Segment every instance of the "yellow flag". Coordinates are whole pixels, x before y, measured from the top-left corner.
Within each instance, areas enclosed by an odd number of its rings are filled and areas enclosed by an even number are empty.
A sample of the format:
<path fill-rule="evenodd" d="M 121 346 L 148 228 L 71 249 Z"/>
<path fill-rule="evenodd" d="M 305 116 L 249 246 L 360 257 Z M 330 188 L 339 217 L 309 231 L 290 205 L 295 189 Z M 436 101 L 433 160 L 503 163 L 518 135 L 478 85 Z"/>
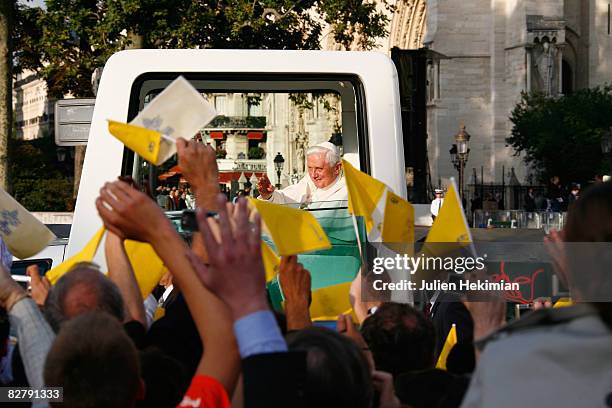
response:
<path fill-rule="evenodd" d="M 267 230 L 270 234 L 280 256 L 285 256 L 318 250 L 327 249 L 331 248 L 331 244 L 322 228 L 313 215 L 306 211 L 271 203 L 261 200 L 250 198 L 249 200 L 259 213 L 264 224 Z"/>
<path fill-rule="evenodd" d="M 463 208 L 460 200 L 453 180 L 452 179 L 442 206 L 428 234 L 425 242 L 446 243 L 471 243 L 472 239 Z"/>
<path fill-rule="evenodd" d="M 147 297 L 152 291 L 158 283 L 163 275 L 166 271 L 164 264 L 153 249 L 150 244 L 136 241 L 126 240 L 124 245 L 125 249 L 143 298 Z M 47 272 L 45 275 L 51 284 L 54 284 L 77 263 L 84 262 L 91 262 L 95 256 L 106 230 L 102 226 L 80 252 L 56 267 Z"/>
<path fill-rule="evenodd" d="M 166 273 L 167 269 L 150 244 L 131 240 L 126 240 L 124 246 L 135 276 L 136 280 L 141 292 L 143 299 L 149 295 L 158 284 L 162 277 Z"/>
<path fill-rule="evenodd" d="M 278 274 L 280 265 L 280 259 L 278 256 L 266 242 L 262 240 L 261 243 L 261 249 L 266 278 L 266 282 L 268 282 L 274 278 Z"/>
<path fill-rule="evenodd" d="M 162 138 L 161 134 L 156 131 L 142 127 L 109 120 L 108 128 L 110 133 L 118 139 L 128 147 L 146 160 L 153 164 L 157 165 L 161 164 L 159 158 L 160 146 Z"/>
<path fill-rule="evenodd" d="M 557 308 L 568 307 L 574 305 L 574 303 L 572 299 L 567 297 L 562 297 L 557 300 L 553 306 L 553 308 Z"/>
<path fill-rule="evenodd" d="M 386 201 L 384 214 L 382 234 L 382 241 L 395 244 L 400 243 L 414 243 L 414 208 L 410 203 L 390 191 L 387 191 Z"/>
<path fill-rule="evenodd" d="M 354 322 L 357 319 L 353 312 L 352 306 L 350 302 L 349 294 L 351 282 L 347 282 L 314 290 L 312 293 L 312 301 L 309 309 L 312 320 L 336 320 L 340 314 L 352 314 Z"/>
<path fill-rule="evenodd" d="M 46 273 L 45 276 L 51 284 L 55 284 L 62 276 L 76 264 L 82 262 L 90 262 L 93 260 L 103 236 L 106 231 L 104 227 L 101 227 L 81 251 L 59 265 L 53 268 Z"/>
<path fill-rule="evenodd" d="M 386 188 L 385 184 L 362 172 L 354 168 L 349 162 L 342 160 L 343 168 L 347 186 L 348 194 L 348 210 L 351 214 L 364 217 L 368 234 L 374 226 L 374 219 L 373 215 L 382 196 Z"/>
<path fill-rule="evenodd" d="M 436 368 L 440 369 L 445 370 L 447 369 L 446 365 L 448 356 L 451 350 L 458 342 L 457 337 L 456 325 L 452 323 L 452 326 L 448 334 L 436 365 Z"/>

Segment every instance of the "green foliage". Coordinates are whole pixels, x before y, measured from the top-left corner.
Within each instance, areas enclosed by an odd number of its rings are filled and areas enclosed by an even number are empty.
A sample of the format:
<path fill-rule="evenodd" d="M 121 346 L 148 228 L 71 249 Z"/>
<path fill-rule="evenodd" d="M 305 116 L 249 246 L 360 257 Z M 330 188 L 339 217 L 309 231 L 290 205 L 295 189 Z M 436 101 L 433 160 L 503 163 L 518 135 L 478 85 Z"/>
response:
<path fill-rule="evenodd" d="M 56 147 L 53 139 L 48 136 L 31 141 L 26 141 L 14 139 L 10 140 L 10 153 L 11 161 L 9 165 L 9 170 L 12 183 L 12 193 L 14 198 L 30 211 L 72 211 L 73 173 L 73 161 L 67 153 L 65 162 L 57 161 Z"/>
<path fill-rule="evenodd" d="M 68 92 L 77 97 L 91 96 L 91 75 L 94 69 L 103 65 L 112 54 L 130 44 L 130 33 L 141 36 L 144 48 L 184 48 L 319 49 L 322 35 L 322 23 L 331 24 L 333 38 L 345 49 L 355 44 L 362 49 L 374 48 L 376 38 L 386 35 L 388 17 L 369 0 L 118 0 L 46 0 L 47 10 L 20 5 L 16 13 L 17 27 L 14 38 L 17 73 L 24 68 L 34 69 L 46 79 L 51 97 L 61 97 Z M 381 3 L 388 9 L 392 8 L 386 0 Z"/>
<path fill-rule="evenodd" d="M 258 146 L 254 146 L 249 149 L 248 154 L 248 158 L 251 159 L 261 159 L 264 157 L 265 153 L 264 149 Z"/>
<path fill-rule="evenodd" d="M 580 182 L 591 180 L 595 174 L 604 174 L 609 170 L 601 151 L 601 135 L 612 123 L 612 86 L 608 85 L 601 88 L 586 89 L 555 99 L 546 97 L 540 94 L 523 94 L 521 100 L 513 110 L 510 119 L 514 126 L 511 135 L 505 141 L 515 149 L 517 155 L 524 154 L 524 161 L 537 171 L 540 181 L 545 182 L 553 175 L 558 175 L 564 183 L 575 181 Z"/>

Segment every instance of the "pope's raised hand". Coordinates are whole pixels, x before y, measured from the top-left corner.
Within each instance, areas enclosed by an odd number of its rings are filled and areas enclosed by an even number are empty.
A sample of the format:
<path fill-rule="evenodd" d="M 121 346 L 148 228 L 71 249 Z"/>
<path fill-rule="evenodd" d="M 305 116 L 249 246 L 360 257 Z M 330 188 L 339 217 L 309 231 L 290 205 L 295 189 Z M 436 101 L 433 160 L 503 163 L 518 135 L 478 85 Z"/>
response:
<path fill-rule="evenodd" d="M 258 191 L 262 198 L 267 200 L 271 197 L 273 192 L 274 192 L 275 188 L 270 181 L 266 173 L 263 176 L 258 179 L 257 188 Z"/>

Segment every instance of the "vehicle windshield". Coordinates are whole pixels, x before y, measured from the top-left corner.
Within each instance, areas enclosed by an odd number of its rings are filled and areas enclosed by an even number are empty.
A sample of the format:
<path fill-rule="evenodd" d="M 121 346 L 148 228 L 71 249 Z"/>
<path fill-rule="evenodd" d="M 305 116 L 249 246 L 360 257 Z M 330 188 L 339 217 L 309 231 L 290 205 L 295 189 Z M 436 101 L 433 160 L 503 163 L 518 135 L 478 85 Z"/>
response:
<path fill-rule="evenodd" d="M 351 81 L 318 81 L 305 85 L 309 90 L 277 89 L 273 88 L 290 88 L 294 81 L 249 83 L 250 90 L 231 90 L 219 91 L 220 81 L 192 80 L 189 80 L 214 106 L 219 115 L 192 138 L 215 149 L 219 171 L 219 186 L 230 202 L 241 196 L 259 197 L 258 180 L 264 176 L 268 178 L 272 189 L 282 192 L 287 189 L 300 183 L 309 185 L 304 191 L 324 190 L 342 178 L 340 174 L 322 182 L 317 178 L 318 186 L 310 179 L 306 154 L 308 149 L 323 142 L 331 142 L 341 157 L 350 158 L 359 167 L 359 144 L 355 89 Z M 160 166 L 154 166 L 130 152 L 125 153 L 131 156 L 131 172 L 127 168 L 124 174 L 129 174 L 155 197 L 159 206 L 168 211 L 178 211 L 195 207 L 195 199 L 189 183 L 183 176 L 175 155 Z M 280 203 L 298 207 L 319 208 L 346 207 L 346 197 L 331 194 L 311 194 L 307 201 L 301 191 L 297 194 L 290 194 Z M 151 80 L 141 83 L 138 110 L 142 110 L 170 81 Z M 225 88 L 230 83 L 235 87 L 245 88 L 244 84 L 224 82 Z"/>

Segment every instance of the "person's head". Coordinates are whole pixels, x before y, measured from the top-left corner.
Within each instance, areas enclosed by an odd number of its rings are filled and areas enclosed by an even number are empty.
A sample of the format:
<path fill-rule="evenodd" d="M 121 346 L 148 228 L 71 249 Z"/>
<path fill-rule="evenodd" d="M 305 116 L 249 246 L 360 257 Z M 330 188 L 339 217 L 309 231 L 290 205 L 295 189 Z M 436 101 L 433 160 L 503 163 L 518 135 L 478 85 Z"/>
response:
<path fill-rule="evenodd" d="M 373 355 L 377 370 L 388 372 L 395 376 L 401 373 L 432 368 L 434 363 L 435 333 L 432 323 L 428 320 L 418 311 L 409 305 L 396 303 L 385 303 L 363 322 L 361 332 Z"/>
<path fill-rule="evenodd" d="M 580 191 L 580 185 L 576 183 L 572 183 L 570 186 L 570 190 L 571 194 L 576 195 L 578 195 Z"/>
<path fill-rule="evenodd" d="M 373 397 L 373 387 L 367 362 L 361 350 L 352 340 L 333 331 L 319 327 L 311 327 L 289 334 L 287 340 L 290 351 L 302 351 L 307 353 L 307 374 L 305 390 L 305 397 L 307 406 L 369 408 Z"/>
<path fill-rule="evenodd" d="M 133 407 L 137 399 L 143 399 L 144 389 L 140 374 L 139 356 L 135 346 L 117 319 L 103 312 L 91 312 L 76 317 L 64 325 L 54 341 L 47 355 L 44 370 L 45 385 L 49 387 L 63 387 L 63 403 L 57 403 L 57 406 L 76 408 L 118 407 L 123 408 Z"/>
<path fill-rule="evenodd" d="M 104 311 L 115 317 L 118 321 L 122 321 L 124 317 L 124 307 L 123 300 L 117 286 L 99 271 L 97 265 L 90 263 L 83 262 L 75 265 L 52 287 L 45 302 L 44 313 L 49 323 L 56 332 L 65 321 L 83 313 L 96 310 Z"/>
<path fill-rule="evenodd" d="M 584 297 L 583 302 L 592 299 L 600 299 L 593 305 L 599 310 L 603 320 L 612 328 L 612 303 L 601 302 L 601 300 L 607 300 L 612 292 L 612 280 L 610 276 L 610 266 L 612 262 L 612 251 L 607 250 L 606 244 L 598 245 L 580 245 L 576 248 L 567 248 L 570 275 L 569 280 L 574 283 L 576 291 L 576 297 L 580 296 Z M 609 181 L 593 185 L 585 191 L 570 209 L 564 231 L 564 241 L 568 243 L 608 243 L 612 242 L 612 182 Z"/>
<path fill-rule="evenodd" d="M 308 171 L 310 178 L 317 188 L 324 188 L 332 184 L 340 174 L 341 170 L 341 161 L 336 147 L 331 143 L 327 142 L 323 142 L 308 149 L 306 153 L 306 158 Z"/>
<path fill-rule="evenodd" d="M 140 352 L 140 361 L 142 376 L 146 390 L 145 395 L 143 400 L 137 401 L 137 407 L 175 407 L 180 404 L 186 391 L 189 386 L 190 378 L 186 369 L 181 363 L 157 348 L 151 347 Z"/>
<path fill-rule="evenodd" d="M 441 189 L 436 189 L 435 188 L 434 193 L 436 199 L 443 198 L 443 190 Z"/>
<path fill-rule="evenodd" d="M 551 184 L 558 185 L 560 181 L 560 178 L 557 176 L 552 176 L 550 180 Z"/>

